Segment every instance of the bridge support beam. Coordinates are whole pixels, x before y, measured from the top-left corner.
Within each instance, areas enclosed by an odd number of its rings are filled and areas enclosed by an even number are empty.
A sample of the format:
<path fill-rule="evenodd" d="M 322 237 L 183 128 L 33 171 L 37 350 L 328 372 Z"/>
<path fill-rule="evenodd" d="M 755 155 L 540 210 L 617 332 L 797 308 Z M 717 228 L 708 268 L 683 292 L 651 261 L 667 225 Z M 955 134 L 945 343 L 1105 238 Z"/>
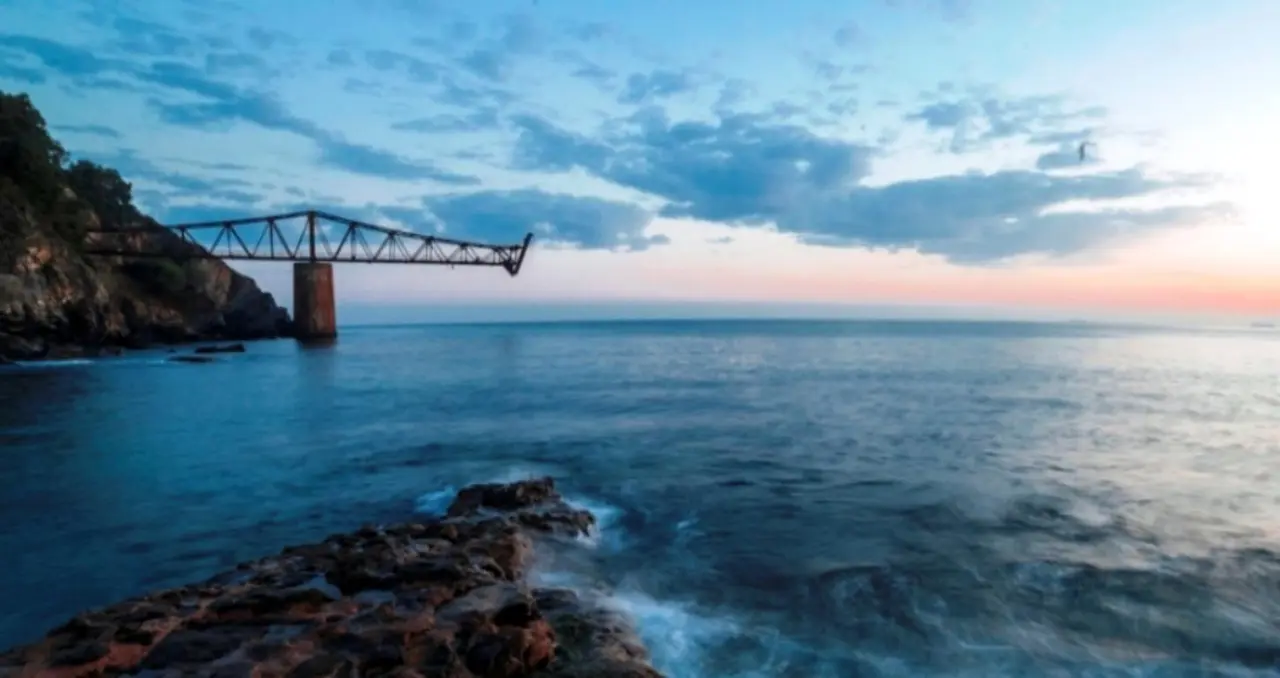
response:
<path fill-rule="evenodd" d="M 296 338 L 300 341 L 310 341 L 336 338 L 337 334 L 334 289 L 332 265 L 328 263 L 308 262 L 294 263 L 293 289 L 294 295 L 293 312 Z"/>

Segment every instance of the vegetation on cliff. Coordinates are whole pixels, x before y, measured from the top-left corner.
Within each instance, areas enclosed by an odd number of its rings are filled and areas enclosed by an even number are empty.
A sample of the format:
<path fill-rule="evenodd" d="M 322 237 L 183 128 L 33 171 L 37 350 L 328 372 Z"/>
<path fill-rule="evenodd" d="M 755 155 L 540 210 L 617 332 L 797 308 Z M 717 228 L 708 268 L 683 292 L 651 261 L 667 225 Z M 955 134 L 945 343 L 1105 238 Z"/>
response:
<path fill-rule="evenodd" d="M 133 228 L 157 225 L 133 205 L 131 184 L 115 170 L 71 157 L 49 133 L 44 118 L 25 94 L 0 93 L 0 357 L 35 358 L 81 353 L 114 346 L 139 347 L 154 343 L 226 338 L 249 339 L 283 336 L 290 331 L 289 315 L 251 280 L 216 260 L 102 258 L 85 256 L 86 233 L 99 226 Z M 191 246 L 170 233 L 140 232 L 136 238 L 147 240 L 150 247 L 177 254 Z"/>

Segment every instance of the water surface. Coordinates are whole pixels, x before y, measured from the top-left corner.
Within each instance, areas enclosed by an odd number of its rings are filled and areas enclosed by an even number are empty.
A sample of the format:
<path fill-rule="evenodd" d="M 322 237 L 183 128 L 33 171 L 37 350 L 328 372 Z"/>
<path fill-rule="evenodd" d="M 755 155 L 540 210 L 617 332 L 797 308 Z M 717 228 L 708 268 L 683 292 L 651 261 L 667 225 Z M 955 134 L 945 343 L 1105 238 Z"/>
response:
<path fill-rule="evenodd" d="M 673 676 L 1166 675 L 1273 675 L 1280 649 L 1280 337 L 1261 331 L 1217 332 L 1038 324 L 790 321 L 443 326 L 349 329 L 332 349 L 302 349 L 290 342 L 265 342 L 207 365 L 165 364 L 163 354 L 0 369 L 0 647 L 31 640 L 79 610 L 159 587 L 177 585 L 330 532 L 437 511 L 450 490 L 465 483 L 546 473 L 605 519 L 599 546 L 553 575 L 576 585 L 603 579 L 638 618 L 659 665 Z"/>

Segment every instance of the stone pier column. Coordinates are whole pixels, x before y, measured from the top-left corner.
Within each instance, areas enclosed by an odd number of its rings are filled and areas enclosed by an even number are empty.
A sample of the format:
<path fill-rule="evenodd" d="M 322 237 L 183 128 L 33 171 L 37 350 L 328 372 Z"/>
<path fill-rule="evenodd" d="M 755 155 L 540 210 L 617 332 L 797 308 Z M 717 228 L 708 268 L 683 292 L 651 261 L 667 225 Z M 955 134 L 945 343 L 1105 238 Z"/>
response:
<path fill-rule="evenodd" d="M 294 276 L 293 285 L 294 299 L 293 310 L 296 338 L 300 341 L 332 339 L 337 337 L 335 302 L 332 265 L 328 263 L 308 262 L 294 263 Z"/>

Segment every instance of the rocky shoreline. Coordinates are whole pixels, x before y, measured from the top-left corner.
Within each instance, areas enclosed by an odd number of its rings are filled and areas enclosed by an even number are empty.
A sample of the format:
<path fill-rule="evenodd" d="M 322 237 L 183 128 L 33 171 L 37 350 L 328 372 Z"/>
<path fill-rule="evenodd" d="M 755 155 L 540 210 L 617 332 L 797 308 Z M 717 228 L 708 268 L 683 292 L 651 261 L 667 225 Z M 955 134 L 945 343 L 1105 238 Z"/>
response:
<path fill-rule="evenodd" d="M 587 534 L 596 521 L 590 513 L 567 505 L 549 477 L 508 484 L 478 484 L 460 490 L 443 519 L 385 527 L 366 527 L 354 533 L 334 535 L 317 544 L 290 547 L 275 556 L 248 563 L 202 583 L 155 593 L 76 616 L 37 642 L 0 654 L 0 678 L 130 675 L 269 678 L 278 677 L 365 676 L 515 678 L 519 676 L 661 678 L 627 619 L 596 600 L 567 589 L 535 587 L 526 579 L 542 545 Z"/>
<path fill-rule="evenodd" d="M 27 94 L 0 93 L 0 233 L 0 358 L 11 361 L 91 357 L 121 349 L 203 341 L 239 341 L 292 336 L 294 327 L 287 311 L 251 279 L 216 259 L 206 259 L 205 248 L 161 228 L 134 205 L 132 184 L 114 170 L 83 159 L 76 160 L 49 134 L 46 122 Z M 141 257 L 94 254 L 94 250 L 165 255 Z"/>

